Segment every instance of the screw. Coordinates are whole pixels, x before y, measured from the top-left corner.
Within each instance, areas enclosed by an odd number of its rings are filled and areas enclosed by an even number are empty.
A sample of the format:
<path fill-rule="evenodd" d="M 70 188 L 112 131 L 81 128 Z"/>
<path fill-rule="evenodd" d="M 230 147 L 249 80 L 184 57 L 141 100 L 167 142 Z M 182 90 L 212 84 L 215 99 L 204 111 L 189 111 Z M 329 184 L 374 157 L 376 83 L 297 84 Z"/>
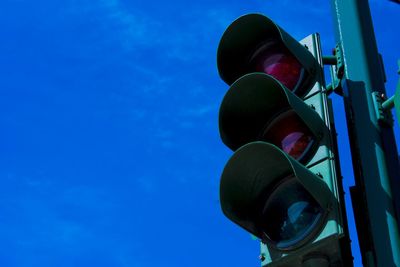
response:
<path fill-rule="evenodd" d="M 264 254 L 260 254 L 262 255 L 259 255 L 259 259 L 262 261 L 266 260 L 265 259 L 265 255 Z"/>

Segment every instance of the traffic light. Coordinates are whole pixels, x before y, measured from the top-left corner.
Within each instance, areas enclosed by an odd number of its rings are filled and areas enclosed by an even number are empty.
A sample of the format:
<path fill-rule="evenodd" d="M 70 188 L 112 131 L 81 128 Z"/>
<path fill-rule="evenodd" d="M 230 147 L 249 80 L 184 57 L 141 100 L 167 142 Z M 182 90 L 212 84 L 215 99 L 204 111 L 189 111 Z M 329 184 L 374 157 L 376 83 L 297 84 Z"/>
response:
<path fill-rule="evenodd" d="M 298 42 L 268 18 L 259 14 L 249 14 L 239 18 L 228 27 L 220 41 L 217 54 L 218 71 L 221 77 L 230 87 L 221 104 L 219 115 L 219 126 L 221 139 L 234 153 L 223 170 L 220 186 L 220 199 L 222 211 L 229 219 L 261 240 L 261 254 L 262 266 L 352 266 L 342 192 L 331 106 L 324 87 L 324 81 L 319 37 L 316 33 Z"/>

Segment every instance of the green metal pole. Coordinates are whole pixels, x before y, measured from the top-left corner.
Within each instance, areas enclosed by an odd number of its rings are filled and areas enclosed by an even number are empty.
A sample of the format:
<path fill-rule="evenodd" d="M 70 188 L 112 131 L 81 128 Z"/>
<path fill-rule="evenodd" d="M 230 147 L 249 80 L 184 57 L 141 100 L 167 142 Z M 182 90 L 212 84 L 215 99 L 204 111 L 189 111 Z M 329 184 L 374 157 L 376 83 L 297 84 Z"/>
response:
<path fill-rule="evenodd" d="M 400 124 L 400 76 L 399 78 L 395 93 L 394 100 L 395 111 L 396 113 L 398 123 Z M 398 68 L 399 68 L 397 73 L 400 75 L 400 60 L 398 60 Z"/>
<path fill-rule="evenodd" d="M 364 266 L 389 267 L 400 266 L 400 239 L 398 225 L 400 186 L 400 174 L 397 150 L 392 127 L 380 125 L 374 111 L 373 92 L 386 95 L 384 87 L 384 74 L 381 66 L 376 43 L 369 6 L 367 0 L 331 0 L 335 20 L 336 34 L 336 40 L 340 45 L 344 59 L 344 76 L 342 81 L 344 101 L 352 155 L 355 180 L 355 187 L 351 189 L 353 203 L 362 257 Z"/>

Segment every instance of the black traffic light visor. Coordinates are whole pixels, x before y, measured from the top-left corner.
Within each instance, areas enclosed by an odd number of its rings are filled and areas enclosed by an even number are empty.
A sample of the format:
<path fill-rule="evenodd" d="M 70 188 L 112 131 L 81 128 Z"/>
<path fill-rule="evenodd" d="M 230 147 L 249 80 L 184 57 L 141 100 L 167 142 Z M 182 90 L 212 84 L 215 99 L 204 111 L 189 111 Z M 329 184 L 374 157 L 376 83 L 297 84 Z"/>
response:
<path fill-rule="evenodd" d="M 244 76 L 237 80 L 230 88 L 224 97 L 219 112 L 219 128 L 222 141 L 231 149 L 235 150 L 249 142 L 260 140 L 262 132 L 275 117 L 284 110 L 293 110 L 304 123 L 315 137 L 316 142 L 321 139 L 326 130 L 326 126 L 318 114 L 293 93 L 271 76 L 261 73 L 252 73 Z"/>
<path fill-rule="evenodd" d="M 286 177 L 290 176 L 294 177 L 315 200 L 325 213 L 329 212 L 330 208 L 334 203 L 334 196 L 322 179 L 314 174 L 302 165 L 275 146 L 271 144 L 263 142 L 252 142 L 242 147 L 230 158 L 223 171 L 220 184 L 220 195 L 221 207 L 225 215 L 231 220 L 249 232 L 261 239 L 264 239 L 263 230 L 259 226 L 269 222 L 259 222 L 261 210 L 268 196 L 275 187 Z M 272 219 L 275 214 L 271 214 Z"/>
<path fill-rule="evenodd" d="M 318 65 L 315 59 L 310 52 L 271 20 L 260 14 L 248 14 L 238 18 L 228 27 L 221 38 L 217 52 L 217 60 L 218 70 L 221 77 L 229 86 L 240 77 L 248 73 L 255 72 L 249 64 L 253 55 L 258 48 L 266 43 L 271 42 L 277 44 L 297 59 L 302 66 L 305 72 L 300 88 L 295 90 L 297 94 L 301 96 L 305 95 L 315 82 L 315 69 Z"/>

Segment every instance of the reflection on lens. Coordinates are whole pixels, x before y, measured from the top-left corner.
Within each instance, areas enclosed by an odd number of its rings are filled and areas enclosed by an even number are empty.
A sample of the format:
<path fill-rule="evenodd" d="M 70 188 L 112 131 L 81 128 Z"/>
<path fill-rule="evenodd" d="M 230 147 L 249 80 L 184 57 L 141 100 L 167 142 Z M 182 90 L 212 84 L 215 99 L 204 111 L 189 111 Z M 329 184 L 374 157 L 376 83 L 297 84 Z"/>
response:
<path fill-rule="evenodd" d="M 261 215 L 261 221 L 262 229 L 267 237 L 276 244 L 277 248 L 282 249 L 287 249 L 294 246 L 307 237 L 316 227 L 320 219 L 322 218 L 323 210 L 315 200 L 296 179 L 292 178 L 286 180 L 281 184 L 280 184 L 267 200 Z"/>
<path fill-rule="evenodd" d="M 286 87 L 290 90 L 294 91 L 298 86 L 302 80 L 304 71 L 302 66 L 298 60 L 286 49 L 282 45 L 278 45 L 269 41 L 268 43 L 262 46 L 252 54 L 251 64 L 255 72 L 263 72 L 272 76 L 282 83 Z"/>
<path fill-rule="evenodd" d="M 280 148 L 285 152 L 294 158 L 300 161 L 305 158 L 305 157 L 314 143 L 316 139 L 309 129 L 300 118 L 293 110 L 289 110 L 282 113 L 278 116 L 272 121 L 268 123 L 266 130 L 262 133 L 261 139 L 274 144 Z"/>

